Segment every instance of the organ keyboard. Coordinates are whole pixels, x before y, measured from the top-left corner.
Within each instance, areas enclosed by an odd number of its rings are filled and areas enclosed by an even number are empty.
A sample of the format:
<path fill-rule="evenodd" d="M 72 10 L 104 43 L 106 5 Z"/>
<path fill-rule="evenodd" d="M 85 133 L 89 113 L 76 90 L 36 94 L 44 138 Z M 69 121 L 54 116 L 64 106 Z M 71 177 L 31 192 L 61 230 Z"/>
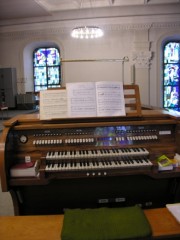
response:
<path fill-rule="evenodd" d="M 94 118 L 68 119 L 57 119 L 45 121 L 41 121 L 38 114 L 33 114 L 18 116 L 5 122 L 5 127 L 2 134 L 0 147 L 1 181 L 3 191 L 10 191 L 15 207 L 15 213 L 20 215 L 31 214 L 41 214 L 58 213 L 62 212 L 65 207 L 95 207 L 100 203 L 122 203 L 126 205 L 139 204 L 146 206 L 159 207 L 163 206 L 168 202 L 180 201 L 179 192 L 179 181 L 180 173 L 179 168 L 175 169 L 170 172 L 158 172 L 156 158 L 164 154 L 171 158 L 177 153 L 180 153 L 180 131 L 179 120 L 177 117 L 171 116 L 166 112 L 155 110 L 144 110 L 142 116 Z M 15 165 L 24 162 L 26 158 L 33 162 L 38 162 L 39 169 L 36 177 L 12 177 L 9 170 Z"/>
<path fill-rule="evenodd" d="M 46 166 L 45 171 L 64 171 L 83 170 L 92 170 L 97 169 L 95 170 L 102 169 L 112 169 L 132 167 L 132 168 L 137 167 L 148 166 L 146 167 L 152 166 L 152 164 L 148 159 L 144 158 L 125 158 L 121 160 L 117 159 L 117 160 L 104 161 L 100 160 L 94 161 L 72 162 L 64 162 L 58 163 L 50 161 L 48 162 Z"/>
<path fill-rule="evenodd" d="M 69 172 L 76 171 L 87 171 L 86 174 L 88 176 L 92 175 L 95 176 L 96 174 L 93 170 L 103 170 L 103 172 L 97 172 L 97 176 L 106 175 L 108 173 L 104 170 L 125 169 L 135 168 L 139 167 L 140 168 L 144 167 L 150 169 L 153 164 L 148 158 L 149 152 L 144 148 L 124 148 L 122 149 L 111 149 L 89 150 L 67 151 L 57 152 L 59 151 L 53 152 L 52 151 L 48 152 L 45 158 L 46 162 L 45 172 L 64 172 L 71 171 Z"/>
<path fill-rule="evenodd" d="M 104 157 L 102 158 L 109 157 L 107 158 L 118 157 L 130 157 L 147 155 L 150 153 L 144 148 L 123 148 L 121 149 L 112 149 L 88 150 L 81 150 L 67 151 L 53 152 L 51 151 L 47 153 L 46 158 L 47 160 L 60 159 L 60 160 L 67 159 L 74 159 L 93 158 L 99 158 Z"/>

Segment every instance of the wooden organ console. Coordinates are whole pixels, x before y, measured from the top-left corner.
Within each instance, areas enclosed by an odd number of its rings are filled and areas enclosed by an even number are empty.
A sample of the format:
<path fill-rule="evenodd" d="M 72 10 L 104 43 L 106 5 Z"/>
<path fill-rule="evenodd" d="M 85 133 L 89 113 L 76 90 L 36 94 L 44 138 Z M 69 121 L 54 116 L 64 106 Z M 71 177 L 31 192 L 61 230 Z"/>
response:
<path fill-rule="evenodd" d="M 180 123 L 178 117 L 169 115 L 167 111 L 157 110 L 143 110 L 139 116 L 128 114 L 124 117 L 109 117 L 65 119 L 56 119 L 43 121 L 39 119 L 39 114 L 34 114 L 20 115 L 4 122 L 5 127 L 2 133 L 0 147 L 0 159 L 1 183 L 3 192 L 10 191 L 12 198 L 16 215 L 57 214 L 63 213 L 64 208 L 90 208 L 108 206 L 128 206 L 136 204 L 140 204 L 144 208 L 149 208 L 164 207 L 166 203 L 172 203 L 180 201 L 180 168 L 176 168 L 170 171 L 159 172 L 156 160 L 158 157 L 164 154 L 170 158 L 174 157 L 175 153 L 180 153 Z M 38 162 L 38 172 L 37 176 L 11 177 L 10 170 L 15 164 L 23 162 L 28 157 L 33 162 Z"/>

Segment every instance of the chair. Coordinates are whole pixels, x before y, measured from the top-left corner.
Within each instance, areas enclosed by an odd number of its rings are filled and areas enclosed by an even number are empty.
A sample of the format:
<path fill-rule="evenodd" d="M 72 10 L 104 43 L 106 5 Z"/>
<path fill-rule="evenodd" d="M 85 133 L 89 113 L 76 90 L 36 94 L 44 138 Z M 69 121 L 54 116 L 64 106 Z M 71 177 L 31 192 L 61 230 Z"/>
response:
<path fill-rule="evenodd" d="M 8 107 L 7 106 L 3 104 L 3 105 L 0 106 L 0 109 L 2 113 L 2 120 L 4 120 L 4 111 L 6 111 L 7 115 L 8 118 Z"/>

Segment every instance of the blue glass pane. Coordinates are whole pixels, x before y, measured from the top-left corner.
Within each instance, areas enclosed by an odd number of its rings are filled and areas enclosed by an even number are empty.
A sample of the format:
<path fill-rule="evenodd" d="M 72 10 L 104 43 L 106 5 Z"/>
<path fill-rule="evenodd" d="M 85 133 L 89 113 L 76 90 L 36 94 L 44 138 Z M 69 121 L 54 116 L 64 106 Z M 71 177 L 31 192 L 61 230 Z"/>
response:
<path fill-rule="evenodd" d="M 47 80 L 46 71 L 46 67 L 38 67 L 34 68 L 34 77 L 35 85 L 47 85 Z"/>
<path fill-rule="evenodd" d="M 164 49 L 164 63 L 178 63 L 178 62 L 180 59 L 180 44 L 175 42 L 171 42 L 167 44 Z"/>
<path fill-rule="evenodd" d="M 47 65 L 50 66 L 56 66 L 60 64 L 60 59 L 58 50 L 55 48 L 48 48 L 46 53 L 47 55 L 46 54 L 47 58 Z"/>
<path fill-rule="evenodd" d="M 175 85 L 179 84 L 180 74 L 180 69 L 178 64 L 165 64 L 164 69 L 164 85 Z"/>
<path fill-rule="evenodd" d="M 46 66 L 46 49 L 42 48 L 38 50 L 34 53 L 34 66 Z"/>
<path fill-rule="evenodd" d="M 59 67 L 49 67 L 48 70 L 48 85 L 59 84 Z"/>
<path fill-rule="evenodd" d="M 164 107 L 167 108 L 175 108 L 179 107 L 179 86 L 166 86 L 168 87 L 164 87 Z"/>

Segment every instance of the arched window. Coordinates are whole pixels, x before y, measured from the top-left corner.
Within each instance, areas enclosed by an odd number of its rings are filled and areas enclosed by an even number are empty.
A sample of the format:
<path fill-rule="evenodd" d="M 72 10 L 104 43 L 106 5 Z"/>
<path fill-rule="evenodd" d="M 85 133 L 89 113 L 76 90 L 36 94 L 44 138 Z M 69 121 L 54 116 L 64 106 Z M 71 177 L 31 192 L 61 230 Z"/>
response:
<path fill-rule="evenodd" d="M 56 88 L 61 86 L 61 77 L 60 58 L 60 53 L 58 49 L 53 47 L 42 47 L 44 48 L 39 48 L 34 51 L 33 56 L 33 63 L 34 74 L 33 72 L 34 80 L 34 90 L 35 92 L 39 92 L 40 90 L 44 90 L 50 88 Z"/>
<path fill-rule="evenodd" d="M 164 71 L 163 86 L 164 95 L 163 102 L 163 107 L 178 111 L 180 111 L 180 42 L 176 41 L 172 41 L 174 42 L 169 42 L 164 45 L 163 54 L 164 52 L 164 56 L 163 73 Z"/>

